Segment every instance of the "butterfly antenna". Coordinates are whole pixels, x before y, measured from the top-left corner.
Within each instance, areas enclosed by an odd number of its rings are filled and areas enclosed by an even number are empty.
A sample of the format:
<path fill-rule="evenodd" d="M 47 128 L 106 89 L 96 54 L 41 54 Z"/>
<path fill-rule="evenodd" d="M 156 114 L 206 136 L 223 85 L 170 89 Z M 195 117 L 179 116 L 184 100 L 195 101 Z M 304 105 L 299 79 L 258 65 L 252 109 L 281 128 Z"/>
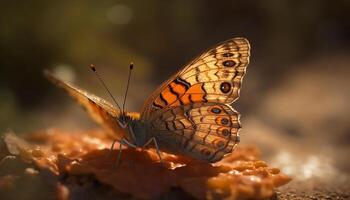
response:
<path fill-rule="evenodd" d="M 129 85 L 131 77 L 131 73 L 133 69 L 133 63 L 130 63 L 129 69 L 129 73 L 128 78 L 127 85 L 126 89 L 123 103 L 123 108 L 122 106 L 123 110 L 123 116 L 125 116 L 125 106 L 128 92 L 129 88 Z"/>
<path fill-rule="evenodd" d="M 101 77 L 97 71 L 95 65 L 91 64 L 90 67 L 90 68 L 95 74 L 98 78 L 100 82 L 106 90 L 116 105 L 119 109 L 121 111 L 122 111 L 121 108 L 114 97 L 110 91 Z"/>

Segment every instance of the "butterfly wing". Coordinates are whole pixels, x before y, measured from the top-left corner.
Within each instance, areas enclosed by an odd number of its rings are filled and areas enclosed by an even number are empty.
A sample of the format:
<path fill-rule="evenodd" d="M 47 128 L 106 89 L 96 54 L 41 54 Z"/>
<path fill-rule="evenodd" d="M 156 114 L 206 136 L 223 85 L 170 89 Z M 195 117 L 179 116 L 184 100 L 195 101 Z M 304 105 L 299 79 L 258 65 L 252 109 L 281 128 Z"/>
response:
<path fill-rule="evenodd" d="M 191 156 L 200 160 L 205 160 L 209 162 L 216 162 L 222 159 L 223 156 L 231 152 L 234 147 L 239 141 L 238 129 L 240 129 L 239 114 L 234 109 L 227 105 L 214 103 L 195 103 L 190 105 L 174 107 L 173 109 L 168 110 L 151 122 L 151 128 L 156 131 L 156 137 L 161 148 L 174 152 Z"/>
<path fill-rule="evenodd" d="M 231 152 L 233 148 L 239 141 L 238 132 L 240 128 L 239 115 L 229 104 L 238 99 L 242 80 L 245 74 L 247 66 L 249 62 L 250 50 L 249 42 L 244 38 L 234 38 L 220 44 L 213 48 L 205 52 L 195 59 L 167 81 L 150 96 L 146 102 L 141 113 L 141 118 L 143 122 L 150 124 L 150 132 L 154 133 L 160 145 L 166 145 L 165 149 L 175 152 L 186 154 L 201 160 L 205 160 L 209 162 L 214 162 L 218 161 L 226 154 Z"/>
<path fill-rule="evenodd" d="M 165 110 L 170 107 L 174 107 L 199 102 L 213 102 L 229 104 L 238 99 L 242 80 L 249 62 L 250 50 L 249 42 L 244 38 L 234 38 L 220 44 L 213 48 L 205 52 L 195 59 L 167 81 L 150 96 L 144 105 L 141 114 L 141 119 L 146 119 L 150 117 L 151 113 L 161 110 Z"/>
<path fill-rule="evenodd" d="M 120 137 L 123 132 L 123 130 L 117 122 L 118 117 L 120 113 L 114 106 L 105 100 L 77 87 L 58 78 L 48 71 L 44 71 L 44 75 L 52 82 L 59 87 L 63 88 L 67 92 L 85 108 L 93 119 L 98 123 L 102 125 L 113 137 Z"/>

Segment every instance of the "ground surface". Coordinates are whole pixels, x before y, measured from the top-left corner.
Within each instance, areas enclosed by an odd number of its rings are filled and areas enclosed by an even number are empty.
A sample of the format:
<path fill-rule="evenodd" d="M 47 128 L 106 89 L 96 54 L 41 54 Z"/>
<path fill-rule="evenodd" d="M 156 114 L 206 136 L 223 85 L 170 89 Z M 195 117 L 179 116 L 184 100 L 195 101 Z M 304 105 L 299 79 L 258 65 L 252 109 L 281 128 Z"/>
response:
<path fill-rule="evenodd" d="M 330 183 L 325 183 L 320 180 L 309 180 L 307 181 L 292 181 L 287 185 L 279 188 L 274 199 L 310 199 L 314 200 L 319 199 L 350 199 L 350 181 L 342 181 Z"/>

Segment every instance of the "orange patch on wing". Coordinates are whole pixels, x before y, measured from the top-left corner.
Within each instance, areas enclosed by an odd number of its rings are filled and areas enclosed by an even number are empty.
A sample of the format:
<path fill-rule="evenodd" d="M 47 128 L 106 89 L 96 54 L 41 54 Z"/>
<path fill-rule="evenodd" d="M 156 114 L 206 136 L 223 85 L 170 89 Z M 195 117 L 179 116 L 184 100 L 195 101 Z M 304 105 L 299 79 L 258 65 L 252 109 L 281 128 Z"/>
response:
<path fill-rule="evenodd" d="M 182 85 L 175 82 L 171 82 L 168 87 L 167 87 L 161 92 L 162 98 L 160 95 L 155 101 L 155 102 L 163 107 L 165 107 L 171 104 L 171 106 L 179 106 L 180 104 L 178 97 L 179 96 L 183 96 L 181 95 L 185 94 L 186 90 L 185 86 Z"/>
<path fill-rule="evenodd" d="M 171 82 L 168 87 L 161 92 L 163 99 L 162 99 L 160 95 L 156 100 L 155 102 L 163 107 L 169 106 L 174 107 L 182 105 L 187 105 L 196 102 L 204 102 L 205 100 L 205 92 L 202 88 L 202 84 L 198 84 L 194 85 L 187 90 L 186 91 L 186 87 L 182 85 L 175 82 Z"/>
<path fill-rule="evenodd" d="M 202 88 L 202 84 L 196 84 L 194 85 L 188 89 L 186 93 L 197 93 L 204 94 L 204 92 Z"/>
<path fill-rule="evenodd" d="M 171 92 L 169 88 L 167 88 L 161 93 L 164 99 L 167 103 L 166 105 L 168 105 L 172 103 L 177 100 L 177 96 Z"/>
<path fill-rule="evenodd" d="M 181 97 L 181 101 L 186 105 L 195 102 L 204 102 L 205 100 L 204 95 L 205 97 L 205 91 L 203 91 L 202 86 L 202 84 L 195 84 L 187 90 L 185 95 L 183 95 L 182 99 Z"/>
<path fill-rule="evenodd" d="M 192 94 L 191 97 L 192 101 L 197 102 L 203 102 L 206 100 L 204 98 L 205 94 L 204 93 L 202 94 Z"/>
<path fill-rule="evenodd" d="M 184 94 L 181 98 L 182 103 L 185 105 L 187 105 L 191 103 L 190 99 L 190 95 L 188 94 Z"/>
<path fill-rule="evenodd" d="M 180 106 L 181 105 L 179 100 L 177 100 L 171 104 L 171 108 L 172 107 Z"/>
<path fill-rule="evenodd" d="M 185 94 L 186 90 L 185 86 L 174 82 L 170 83 L 170 88 L 171 86 L 174 92 L 175 92 L 180 96 L 184 94 Z"/>
<path fill-rule="evenodd" d="M 221 122 L 223 118 L 221 117 L 217 117 L 215 120 L 218 125 L 222 125 L 222 122 Z"/>

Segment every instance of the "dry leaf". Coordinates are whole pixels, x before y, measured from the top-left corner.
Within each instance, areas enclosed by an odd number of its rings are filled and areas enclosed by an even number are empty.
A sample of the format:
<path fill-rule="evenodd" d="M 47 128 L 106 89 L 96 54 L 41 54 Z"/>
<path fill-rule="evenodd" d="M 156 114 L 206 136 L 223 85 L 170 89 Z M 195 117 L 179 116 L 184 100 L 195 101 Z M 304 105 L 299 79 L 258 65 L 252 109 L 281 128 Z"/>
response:
<path fill-rule="evenodd" d="M 119 149 L 109 150 L 112 142 L 104 132 L 98 130 L 75 132 L 66 132 L 58 130 L 48 130 L 26 135 L 23 139 L 8 133 L 4 138 L 10 153 L 21 157 L 24 162 L 31 163 L 40 170 L 48 170 L 58 178 L 57 189 L 57 195 L 62 199 L 69 199 L 69 188 L 64 185 L 77 184 L 86 184 L 95 180 L 111 188 L 119 194 L 127 194 L 137 198 L 148 199 L 156 198 L 169 193 L 172 188 L 179 188 L 197 199 L 264 199 L 273 196 L 274 189 L 289 182 L 290 178 L 282 173 L 278 169 L 269 167 L 265 162 L 259 159 L 260 152 L 253 146 L 240 146 L 231 154 L 227 156 L 221 161 L 213 165 L 208 163 L 196 161 L 183 157 L 162 153 L 163 164 L 161 164 L 155 151 L 129 148 L 122 150 L 122 156 L 120 164 L 116 167 L 116 160 Z"/>

